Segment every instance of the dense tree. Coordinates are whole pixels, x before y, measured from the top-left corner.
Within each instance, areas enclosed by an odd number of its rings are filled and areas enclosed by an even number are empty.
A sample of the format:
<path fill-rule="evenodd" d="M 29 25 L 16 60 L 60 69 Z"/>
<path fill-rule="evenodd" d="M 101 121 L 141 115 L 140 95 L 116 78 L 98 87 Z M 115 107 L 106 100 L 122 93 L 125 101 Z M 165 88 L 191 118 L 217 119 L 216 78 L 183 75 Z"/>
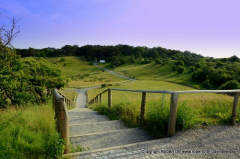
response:
<path fill-rule="evenodd" d="M 230 63 L 231 62 L 239 62 L 239 58 L 235 55 L 229 58 Z"/>
<path fill-rule="evenodd" d="M 0 108 L 4 108 L 10 105 L 23 105 L 29 102 L 37 102 L 39 103 L 44 102 L 51 93 L 53 88 L 59 88 L 64 86 L 67 84 L 67 80 L 62 74 L 61 69 L 58 68 L 42 58 L 38 59 L 37 61 L 32 58 L 26 58 L 22 59 L 16 52 L 14 48 L 11 44 L 11 42 L 17 35 L 20 31 L 15 31 L 15 28 L 17 21 L 13 18 L 11 22 L 12 27 L 9 31 L 4 29 L 4 26 L 0 30 L 1 35 L 0 44 L 0 52 L 1 50 L 0 63 L 1 68 L 0 71 Z M 29 49 L 23 51 L 29 52 L 26 54 L 36 55 L 36 49 L 29 48 Z"/>

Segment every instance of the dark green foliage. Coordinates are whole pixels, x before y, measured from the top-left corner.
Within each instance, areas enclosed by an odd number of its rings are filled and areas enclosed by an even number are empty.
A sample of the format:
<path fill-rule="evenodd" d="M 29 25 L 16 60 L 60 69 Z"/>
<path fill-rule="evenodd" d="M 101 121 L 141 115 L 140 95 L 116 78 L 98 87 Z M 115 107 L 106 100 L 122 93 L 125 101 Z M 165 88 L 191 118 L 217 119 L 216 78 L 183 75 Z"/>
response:
<path fill-rule="evenodd" d="M 177 69 L 178 68 L 174 65 L 172 68 L 173 71 L 176 71 Z"/>
<path fill-rule="evenodd" d="M 60 60 L 60 62 L 66 61 L 66 59 L 62 57 Z"/>
<path fill-rule="evenodd" d="M 16 55 L 14 51 L 6 48 L 5 53 L 5 59 L 1 58 L 0 61 L 1 61 L 0 80 L 0 103 L 1 103 L 0 107 L 4 108 L 10 105 L 23 105 L 28 102 L 36 103 L 34 102 L 40 103 L 45 102 L 47 98 L 51 95 L 52 90 L 55 88 L 59 88 L 64 87 L 67 83 L 67 79 L 62 75 L 62 71 L 57 66 L 53 65 L 44 59 L 42 58 L 38 59 L 37 61 L 32 58 L 20 59 L 20 57 Z"/>
<path fill-rule="evenodd" d="M 147 64 L 151 63 L 151 59 L 147 58 L 143 58 L 145 59 L 142 59 L 140 63 L 143 64 Z"/>
<path fill-rule="evenodd" d="M 156 64 L 162 64 L 162 59 L 161 61 L 158 57 L 155 61 Z"/>
<path fill-rule="evenodd" d="M 185 67 L 184 67 L 180 65 L 178 65 L 177 68 L 178 73 L 180 74 L 184 72 L 185 71 Z"/>
<path fill-rule="evenodd" d="M 102 84 L 101 87 L 103 88 L 107 86 L 107 84 Z"/>
<path fill-rule="evenodd" d="M 169 60 L 163 60 L 162 65 L 163 66 L 168 64 Z"/>
<path fill-rule="evenodd" d="M 169 115 L 170 111 L 170 107 L 164 103 L 164 101 L 163 99 L 161 104 L 160 104 L 156 102 L 151 104 L 152 105 L 157 104 L 157 106 L 152 106 L 151 105 L 150 110 L 146 117 L 147 117 L 146 121 L 145 122 L 145 129 L 151 133 L 153 135 L 158 138 L 166 137 L 168 129 Z M 196 115 L 191 108 L 186 106 L 186 102 L 183 103 L 183 104 L 178 107 L 176 123 L 176 131 L 187 129 L 194 126 L 197 122 Z"/>
<path fill-rule="evenodd" d="M 189 69 L 190 70 L 187 72 L 192 73 L 194 72 L 196 68 L 194 66 L 190 66 Z"/>
<path fill-rule="evenodd" d="M 136 60 L 134 54 L 132 54 L 131 57 L 130 61 L 133 63 L 136 63 Z"/>
<path fill-rule="evenodd" d="M 197 115 L 193 110 L 191 107 L 188 107 L 186 102 L 183 103 L 183 104 L 179 106 L 177 111 L 176 126 L 176 131 L 180 130 L 184 130 L 190 128 L 195 126 L 193 125 L 196 125 L 198 121 L 196 117 L 197 117 Z"/>
<path fill-rule="evenodd" d="M 219 89 L 222 90 L 237 89 L 239 89 L 240 87 L 239 83 L 237 83 L 239 82 L 235 80 L 232 80 L 228 81 L 220 86 Z"/>
<path fill-rule="evenodd" d="M 203 88 L 210 89 L 212 88 L 212 84 L 208 81 L 210 80 L 205 80 L 201 85 Z"/>
<path fill-rule="evenodd" d="M 114 56 L 113 56 L 111 61 L 111 65 L 115 67 L 121 65 L 125 63 L 124 59 L 122 58 L 124 57 Z"/>
<path fill-rule="evenodd" d="M 178 65 L 183 66 L 184 66 L 184 62 L 182 61 L 177 61 L 173 64 L 175 64 L 175 66 L 180 66 Z"/>
<path fill-rule="evenodd" d="M 229 58 L 230 63 L 231 62 L 239 62 L 239 58 L 235 55 Z"/>
<path fill-rule="evenodd" d="M 206 80 L 206 73 L 205 75 L 203 70 L 198 68 L 198 69 L 194 71 L 192 75 L 192 79 L 199 82 L 202 82 Z"/>

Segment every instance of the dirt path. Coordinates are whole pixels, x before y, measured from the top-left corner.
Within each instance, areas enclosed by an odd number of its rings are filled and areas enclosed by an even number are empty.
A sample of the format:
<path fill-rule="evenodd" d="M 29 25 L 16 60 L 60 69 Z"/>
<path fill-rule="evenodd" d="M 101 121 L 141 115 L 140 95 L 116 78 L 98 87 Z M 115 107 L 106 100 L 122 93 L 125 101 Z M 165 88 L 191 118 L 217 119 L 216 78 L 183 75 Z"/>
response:
<path fill-rule="evenodd" d="M 76 101 L 76 108 L 86 108 L 87 106 L 87 101 L 86 94 L 87 90 L 98 88 L 100 88 L 100 86 L 96 86 L 94 87 L 87 88 L 81 89 L 77 89 L 75 90 L 79 93 L 78 94 Z"/>
<path fill-rule="evenodd" d="M 117 73 L 109 70 L 101 67 L 96 64 L 98 63 L 94 63 L 95 66 L 103 70 L 115 75 L 126 79 L 131 80 L 131 82 L 136 81 L 136 80 L 123 75 Z"/>

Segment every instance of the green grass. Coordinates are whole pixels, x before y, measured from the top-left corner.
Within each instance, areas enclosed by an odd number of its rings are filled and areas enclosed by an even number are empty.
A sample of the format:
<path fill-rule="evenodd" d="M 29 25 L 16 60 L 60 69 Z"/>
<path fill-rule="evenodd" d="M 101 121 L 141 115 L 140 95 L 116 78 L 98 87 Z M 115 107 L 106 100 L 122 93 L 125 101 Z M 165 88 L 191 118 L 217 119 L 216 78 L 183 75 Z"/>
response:
<path fill-rule="evenodd" d="M 18 158 L 25 159 L 34 158 L 55 158 L 59 155 L 63 153 L 64 146 L 62 145 L 63 141 L 59 138 L 59 134 L 55 130 L 54 111 L 53 113 L 52 107 L 50 101 L 48 104 L 39 106 L 32 106 L 21 108 L 11 108 L 0 112 L 0 158 L 2 159 L 7 158 L 5 159 Z"/>
<path fill-rule="evenodd" d="M 84 61 L 81 60 L 80 57 L 74 56 L 68 56 L 64 57 L 48 58 L 45 59 L 52 63 L 57 65 L 62 68 L 63 74 L 70 78 L 70 82 L 68 83 L 68 87 L 81 88 L 89 87 L 103 84 L 104 83 L 117 83 L 125 81 L 126 79 L 113 75 L 103 71 L 95 66 L 90 64 L 90 62 Z"/>
<path fill-rule="evenodd" d="M 74 99 L 77 93 L 75 88 L 61 88 L 59 91 L 68 98 L 73 101 L 74 101 Z"/>
<path fill-rule="evenodd" d="M 194 88 L 198 88 L 200 87 L 200 83 L 195 82 L 191 79 L 191 75 L 190 73 L 186 73 L 188 72 L 188 68 L 186 68 L 186 70 L 184 73 L 180 74 L 176 71 L 172 71 L 172 67 L 174 66 L 174 61 L 169 61 L 169 63 L 163 66 L 158 64 L 158 65 L 153 62 L 149 64 L 126 64 L 119 66 L 114 69 L 114 71 L 124 75 L 135 79 L 146 80 L 158 80 L 176 83 L 184 85 L 193 87 Z M 99 65 L 105 67 L 109 68 L 109 64 L 107 63 L 103 64 L 101 64 Z"/>
<path fill-rule="evenodd" d="M 198 94 L 180 94 L 178 103 L 177 130 L 182 130 L 190 128 L 208 125 L 221 124 L 229 124 L 231 121 L 231 113 L 232 107 L 233 97 L 226 95 L 221 94 L 205 93 Z M 102 104 L 98 105 L 91 105 L 90 108 L 97 110 L 105 114 L 109 115 L 111 119 L 116 119 L 120 118 L 124 120 L 129 126 L 135 127 L 140 125 L 141 93 L 130 92 L 116 91 L 112 91 L 112 110 L 108 113 L 107 102 L 107 93 L 102 95 Z M 162 137 L 166 136 L 168 124 L 170 105 L 170 94 L 147 93 L 145 113 L 145 120 L 144 125 L 145 129 L 157 137 Z M 115 88 L 131 89 L 144 90 L 170 90 L 174 91 L 181 90 L 194 90 L 192 88 L 177 84 L 162 81 L 150 80 L 139 80 L 134 82 L 117 86 L 112 86 Z M 89 101 L 98 94 L 108 88 L 101 88 L 100 89 L 88 90 Z M 238 108 L 238 113 L 237 122 L 240 122 L 240 111 Z"/>

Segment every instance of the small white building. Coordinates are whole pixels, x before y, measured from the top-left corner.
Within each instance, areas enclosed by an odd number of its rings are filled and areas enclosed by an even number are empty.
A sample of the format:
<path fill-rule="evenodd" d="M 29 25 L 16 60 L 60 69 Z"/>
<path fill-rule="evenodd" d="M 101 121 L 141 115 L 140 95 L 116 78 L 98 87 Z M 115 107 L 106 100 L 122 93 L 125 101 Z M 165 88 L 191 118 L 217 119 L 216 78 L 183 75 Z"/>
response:
<path fill-rule="evenodd" d="M 100 60 L 100 63 L 105 63 L 105 60 Z"/>

